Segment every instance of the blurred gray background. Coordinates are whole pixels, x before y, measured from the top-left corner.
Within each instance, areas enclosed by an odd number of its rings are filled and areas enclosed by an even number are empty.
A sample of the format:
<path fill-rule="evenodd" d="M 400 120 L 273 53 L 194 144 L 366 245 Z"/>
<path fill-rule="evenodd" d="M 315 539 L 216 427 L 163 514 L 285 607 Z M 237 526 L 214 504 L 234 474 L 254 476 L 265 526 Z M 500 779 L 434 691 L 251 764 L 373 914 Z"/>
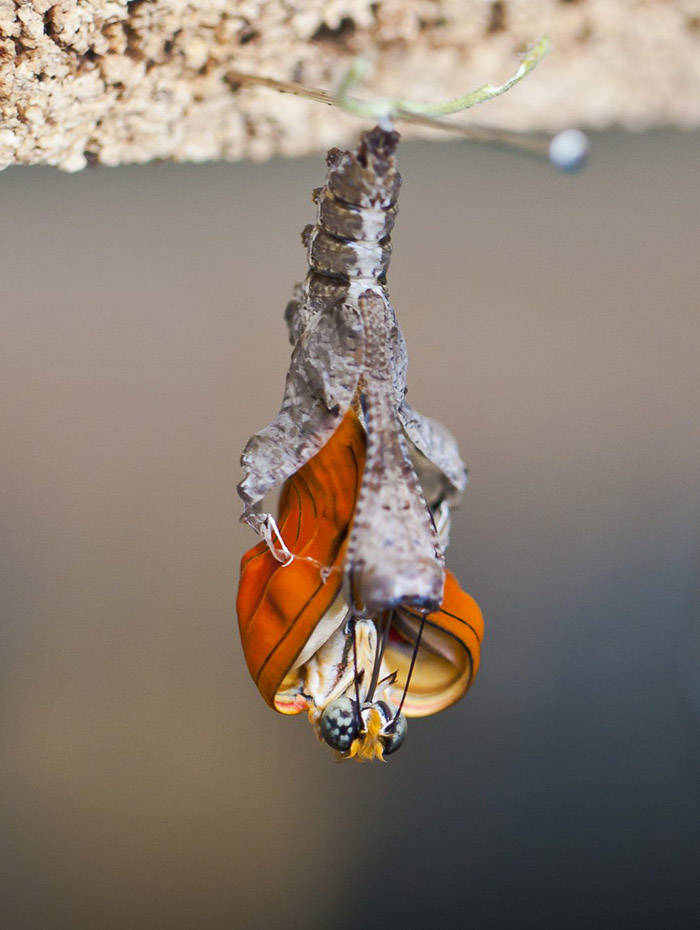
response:
<path fill-rule="evenodd" d="M 323 157 L 259 165 L 163 166 L 99 169 L 70 177 L 48 169 L 11 169 L 1 176 L 0 408 L 2 432 L 0 634 L 3 927 L 161 929 L 423 927 L 697 928 L 700 924 L 700 519 L 700 151 L 697 134 L 599 135 L 586 173 L 561 178 L 544 163 L 468 144 L 408 144 L 399 151 L 404 182 L 389 286 L 410 349 L 410 399 L 419 410 L 442 419 L 458 438 L 472 478 L 455 522 L 448 562 L 483 608 L 487 627 L 481 672 L 468 698 L 442 715 L 412 723 L 406 745 L 386 766 L 333 765 L 304 720 L 277 716 L 264 705 L 247 675 L 237 639 L 234 603 L 240 554 L 256 540 L 238 521 L 238 457 L 244 444 L 278 409 L 289 353 L 282 311 L 306 264 L 298 233 L 314 216 L 308 193 L 324 178 Z"/>

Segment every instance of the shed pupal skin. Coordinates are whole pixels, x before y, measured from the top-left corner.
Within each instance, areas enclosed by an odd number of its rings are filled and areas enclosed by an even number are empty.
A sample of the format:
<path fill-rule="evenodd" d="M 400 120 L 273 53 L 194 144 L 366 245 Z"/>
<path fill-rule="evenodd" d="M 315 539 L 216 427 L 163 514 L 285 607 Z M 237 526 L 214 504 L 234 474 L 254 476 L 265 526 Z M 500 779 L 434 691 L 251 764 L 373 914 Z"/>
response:
<path fill-rule="evenodd" d="M 269 515 L 262 512 L 262 500 L 268 492 L 298 470 L 324 446 L 350 408 L 356 412 L 368 435 L 367 460 L 345 568 L 349 583 L 369 615 L 402 603 L 433 611 L 440 606 L 444 584 L 444 555 L 429 509 L 455 503 L 468 478 L 452 435 L 440 424 L 413 411 L 405 400 L 407 356 L 405 342 L 389 299 L 386 277 L 391 255 L 390 234 L 395 221 L 401 179 L 394 160 L 399 134 L 377 127 L 363 135 L 356 151 L 329 151 L 327 184 L 312 195 L 318 206 L 317 224 L 304 229 L 303 238 L 308 250 L 309 270 L 285 314 L 294 347 L 281 410 L 273 422 L 250 440 L 242 456 L 244 477 L 238 488 L 245 505 L 242 519 L 261 533 L 269 523 Z"/>

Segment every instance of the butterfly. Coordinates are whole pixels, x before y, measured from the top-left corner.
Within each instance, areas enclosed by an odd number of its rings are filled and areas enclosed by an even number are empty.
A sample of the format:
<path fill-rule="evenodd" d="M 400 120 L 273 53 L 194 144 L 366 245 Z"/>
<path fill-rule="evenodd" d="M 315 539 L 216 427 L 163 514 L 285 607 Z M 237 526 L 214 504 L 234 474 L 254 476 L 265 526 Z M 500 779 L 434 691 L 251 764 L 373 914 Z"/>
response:
<path fill-rule="evenodd" d="M 237 606 L 242 643 L 249 670 L 266 703 L 285 715 L 307 711 L 321 736 L 337 751 L 380 756 L 398 747 L 391 729 L 384 738 L 367 739 L 374 716 L 383 717 L 377 737 L 393 722 L 398 705 L 406 716 L 426 716 L 451 705 L 467 691 L 478 669 L 484 624 L 478 606 L 447 570 L 440 608 L 428 612 L 402 602 L 367 620 L 352 592 L 343 590 L 349 542 L 365 461 L 366 436 L 358 418 L 351 409 L 323 448 L 284 484 L 280 500 L 278 526 L 290 557 L 282 562 L 264 541 L 243 555 Z M 383 655 L 378 654 L 378 628 L 385 628 Z M 339 714 L 349 721 L 344 729 L 331 724 Z"/>
<path fill-rule="evenodd" d="M 399 134 L 379 126 L 362 136 L 356 151 L 329 153 L 326 185 L 314 192 L 319 219 L 302 233 L 309 255 L 309 273 L 285 313 L 294 347 L 281 409 L 274 422 L 250 439 L 242 456 L 244 477 L 238 488 L 245 505 L 243 517 L 265 540 L 243 556 L 237 606 L 243 648 L 251 675 L 267 703 L 284 714 L 307 712 L 319 736 L 343 757 L 382 758 L 402 744 L 406 716 L 427 716 L 455 702 L 469 687 L 478 667 L 483 624 L 479 608 L 444 567 L 444 552 L 449 536 L 450 509 L 466 484 L 466 472 L 452 435 L 440 424 L 415 412 L 406 401 L 406 346 L 385 286 L 400 179 L 394 157 Z M 261 509 L 265 495 L 283 481 L 278 521 Z"/>

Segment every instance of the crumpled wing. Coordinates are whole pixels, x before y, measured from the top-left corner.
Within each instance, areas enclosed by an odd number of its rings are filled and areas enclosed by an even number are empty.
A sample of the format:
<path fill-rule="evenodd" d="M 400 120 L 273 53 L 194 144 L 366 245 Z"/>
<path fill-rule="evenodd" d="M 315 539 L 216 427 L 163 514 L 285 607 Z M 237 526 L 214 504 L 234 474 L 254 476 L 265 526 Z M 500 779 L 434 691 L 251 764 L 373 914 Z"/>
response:
<path fill-rule="evenodd" d="M 245 505 L 242 519 L 258 530 L 261 522 L 259 512 L 261 502 L 266 493 L 296 472 L 315 455 L 334 433 L 353 400 L 362 368 L 364 335 L 361 318 L 352 303 L 339 303 L 311 320 L 293 350 L 281 411 L 271 424 L 251 438 L 245 448 L 241 460 L 244 476 L 237 489 Z"/>
<path fill-rule="evenodd" d="M 398 410 L 400 421 L 408 438 L 421 455 L 412 457 L 427 500 L 431 507 L 444 499 L 453 505 L 467 485 L 467 469 L 460 456 L 456 440 L 443 424 L 416 412 L 405 399 Z"/>
<path fill-rule="evenodd" d="M 408 356 L 405 340 L 391 304 L 387 301 L 391 322 L 388 337 L 388 346 L 396 406 L 401 424 L 407 436 L 421 456 L 413 456 L 413 463 L 430 507 L 443 500 L 453 504 L 467 485 L 467 470 L 460 456 L 456 440 L 442 423 L 420 414 L 406 401 Z"/>
<path fill-rule="evenodd" d="M 407 378 L 408 356 L 405 339 L 397 320 L 391 303 L 387 300 L 387 307 L 390 311 L 390 318 L 392 322 L 390 328 L 388 341 L 389 345 L 390 363 L 392 374 L 392 381 L 395 397 L 395 407 L 399 410 L 407 392 Z"/>
<path fill-rule="evenodd" d="M 365 435 L 356 415 L 350 410 L 330 439 L 314 457 L 287 481 L 281 494 L 279 528 L 282 539 L 293 557 L 286 562 L 279 562 L 264 541 L 247 552 L 242 559 L 237 608 L 242 645 L 249 670 L 263 697 L 270 706 L 275 707 L 275 697 L 283 681 L 336 597 L 342 582 L 342 565 L 364 465 Z"/>
<path fill-rule="evenodd" d="M 478 670 L 484 627 L 482 613 L 473 598 L 461 589 L 453 574 L 447 569 L 443 601 L 439 610 L 427 615 L 420 641 L 418 653 L 403 707 L 406 717 L 417 717 L 431 715 L 451 705 L 461 698 L 470 686 Z M 394 616 L 393 625 L 385 653 L 387 667 L 398 672 L 396 681 L 389 690 L 389 699 L 397 705 L 401 700 L 421 621 L 421 615 L 412 609 L 403 609 Z"/>

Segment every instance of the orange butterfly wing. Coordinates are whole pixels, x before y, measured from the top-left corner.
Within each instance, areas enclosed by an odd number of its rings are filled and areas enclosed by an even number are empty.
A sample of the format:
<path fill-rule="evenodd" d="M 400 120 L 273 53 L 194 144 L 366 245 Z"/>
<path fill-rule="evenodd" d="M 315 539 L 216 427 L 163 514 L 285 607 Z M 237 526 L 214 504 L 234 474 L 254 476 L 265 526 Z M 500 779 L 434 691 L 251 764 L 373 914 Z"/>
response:
<path fill-rule="evenodd" d="M 279 563 L 264 541 L 250 550 L 242 558 L 237 608 L 241 638 L 248 668 L 264 699 L 273 707 L 276 693 L 313 631 L 336 597 L 342 582 L 342 564 L 363 470 L 365 453 L 365 434 L 355 414 L 349 411 L 332 437 L 317 454 L 285 483 L 280 499 L 278 527 L 287 547 L 297 557 L 288 564 Z M 319 565 L 337 569 L 322 580 Z"/>
<path fill-rule="evenodd" d="M 426 616 L 427 622 L 456 638 L 470 655 L 471 671 L 472 678 L 476 675 L 480 660 L 480 649 L 484 631 L 484 625 L 482 613 L 476 601 L 462 589 L 451 571 L 447 570 L 443 600 L 440 610 Z"/>

